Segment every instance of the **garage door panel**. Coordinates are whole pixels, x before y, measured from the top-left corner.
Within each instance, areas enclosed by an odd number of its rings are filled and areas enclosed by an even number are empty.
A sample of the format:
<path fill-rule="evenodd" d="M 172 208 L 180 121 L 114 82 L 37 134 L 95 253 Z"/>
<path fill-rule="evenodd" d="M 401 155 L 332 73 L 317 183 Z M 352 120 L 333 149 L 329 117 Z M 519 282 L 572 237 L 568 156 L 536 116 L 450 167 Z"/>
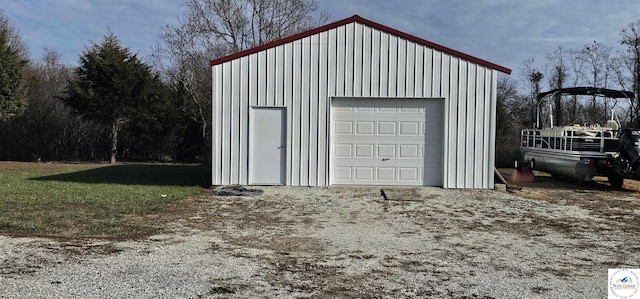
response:
<path fill-rule="evenodd" d="M 409 135 L 418 136 L 423 135 L 420 133 L 422 133 L 420 129 L 422 126 L 421 122 L 417 121 L 412 121 L 408 122 L 404 121 L 399 122 L 399 124 L 400 129 L 399 131 L 399 135 Z"/>
<path fill-rule="evenodd" d="M 354 108 L 350 106 L 334 105 L 333 107 L 333 111 L 340 112 L 351 112 L 355 109 Z"/>
<path fill-rule="evenodd" d="M 365 100 L 347 99 L 339 99 L 332 102 L 332 125 L 341 127 L 332 129 L 332 157 L 330 163 L 333 170 L 331 184 L 371 184 L 394 185 L 442 185 L 442 175 L 443 105 L 442 100 L 392 99 L 369 99 Z M 428 119 L 426 115 L 434 115 Z"/>
<path fill-rule="evenodd" d="M 349 121 L 340 121 L 336 120 L 333 125 L 333 129 L 334 134 L 339 135 L 353 135 L 353 122 Z"/>
<path fill-rule="evenodd" d="M 335 166 L 333 170 L 333 175 L 335 180 L 338 181 L 349 181 L 353 180 L 352 169 L 352 167 L 345 167 Z"/>
<path fill-rule="evenodd" d="M 352 144 L 334 144 L 333 149 L 334 157 L 341 158 L 350 158 L 353 156 L 352 153 Z"/>
<path fill-rule="evenodd" d="M 416 185 L 416 181 L 423 181 L 423 167 L 381 167 L 359 166 L 352 167 L 342 167 L 338 168 L 334 176 L 333 184 L 356 184 L 360 183 L 369 185 L 373 184 L 394 185 Z M 430 184 L 439 184 L 435 181 Z M 422 183 L 418 185 L 423 185 Z"/>
<path fill-rule="evenodd" d="M 394 181 L 397 179 L 396 172 L 396 168 L 394 167 L 378 167 L 377 169 L 377 173 L 376 180 L 379 180 Z"/>
<path fill-rule="evenodd" d="M 375 111 L 375 107 L 356 107 L 356 110 L 355 111 L 359 112 L 363 112 L 367 113 Z"/>
<path fill-rule="evenodd" d="M 425 160 L 417 158 L 411 159 L 412 158 L 400 159 L 391 159 L 382 161 L 382 159 L 374 158 L 365 159 L 361 158 L 360 159 L 348 158 L 335 158 L 334 157 L 335 161 L 332 160 L 333 164 L 344 165 L 335 167 L 366 167 L 370 166 L 381 167 L 422 167 L 428 163 L 422 162 Z"/>
<path fill-rule="evenodd" d="M 409 114 L 420 113 L 421 111 L 422 110 L 418 107 L 402 107 L 399 109 L 397 109 L 397 112 L 401 114 Z"/>
<path fill-rule="evenodd" d="M 392 121 L 378 121 L 377 124 L 377 131 L 378 135 L 396 135 L 397 133 L 397 123 Z"/>
<path fill-rule="evenodd" d="M 355 124 L 355 135 L 374 135 L 375 133 L 375 122 L 371 121 L 356 121 Z"/>
<path fill-rule="evenodd" d="M 353 135 L 346 135 L 341 138 L 340 142 L 347 142 L 347 137 L 350 142 L 355 144 L 360 143 L 372 143 L 370 142 L 379 143 L 383 142 L 386 143 L 392 143 L 396 144 L 399 143 L 420 144 L 424 144 L 425 136 L 407 135 L 397 135 L 393 136 L 376 134 L 372 135 Z M 430 140 L 434 140 L 435 139 L 427 138 Z"/>
<path fill-rule="evenodd" d="M 356 144 L 355 157 L 356 158 L 373 158 L 374 156 L 374 151 L 375 145 L 373 144 Z"/>
<path fill-rule="evenodd" d="M 417 167 L 399 167 L 399 175 L 398 180 L 403 181 L 417 181 L 420 179 L 419 174 L 420 169 Z"/>
<path fill-rule="evenodd" d="M 355 171 L 355 178 L 353 178 L 357 181 L 370 181 L 374 180 L 374 167 L 368 166 L 362 166 L 358 167 L 354 167 Z"/>
<path fill-rule="evenodd" d="M 361 160 L 370 159 L 369 163 L 372 163 L 382 161 L 381 159 L 395 160 L 402 160 L 413 159 L 422 160 L 425 156 L 425 151 L 428 157 L 433 157 L 438 154 L 439 149 L 438 145 L 426 145 L 415 143 L 417 144 L 337 144 L 333 146 L 333 155 L 337 162 L 340 158 L 352 159 Z"/>
<path fill-rule="evenodd" d="M 418 158 L 419 156 L 419 147 L 421 147 L 421 145 L 415 144 L 403 144 L 399 145 L 399 153 L 398 158 Z"/>
<path fill-rule="evenodd" d="M 384 120 L 379 121 L 361 120 L 346 121 L 342 120 L 336 120 L 333 134 L 346 135 L 372 135 L 376 134 L 383 135 L 396 135 L 400 136 L 405 135 L 424 135 L 427 133 L 437 133 L 433 130 L 439 128 L 438 123 L 434 122 L 426 122 L 419 120 L 398 121 Z M 396 114 L 394 117 L 399 118 Z"/>
<path fill-rule="evenodd" d="M 393 158 L 397 156 L 396 151 L 396 145 L 394 144 L 378 144 L 377 147 L 377 155 L 375 155 L 379 158 Z"/>

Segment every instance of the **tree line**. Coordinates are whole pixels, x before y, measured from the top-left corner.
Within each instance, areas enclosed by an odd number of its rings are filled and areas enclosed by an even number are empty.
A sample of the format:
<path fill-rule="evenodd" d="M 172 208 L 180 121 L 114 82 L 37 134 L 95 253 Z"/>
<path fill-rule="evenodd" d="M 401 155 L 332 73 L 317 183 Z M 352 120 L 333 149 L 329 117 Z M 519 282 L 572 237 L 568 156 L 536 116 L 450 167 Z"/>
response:
<path fill-rule="evenodd" d="M 624 90 L 634 92 L 636 96 L 640 95 L 640 19 L 619 30 L 619 44 L 610 45 L 595 41 L 584 44 L 581 48 L 569 49 L 561 46 L 547 53 L 541 63 L 537 63 L 533 57 L 523 61 L 519 74 L 512 77 L 501 77 L 497 84 L 498 93 L 497 106 L 496 163 L 498 167 L 507 167 L 513 165 L 513 161 L 518 157 L 520 141 L 519 135 L 521 130 L 535 127 L 537 116 L 537 94 L 554 89 L 572 87 L 593 87 Z M 603 125 L 613 116 L 623 127 L 640 128 L 640 102 L 636 99 L 607 100 L 592 96 L 575 96 L 568 98 L 557 95 L 548 102 L 541 105 L 544 115 L 553 117 L 554 125 Z"/>
<path fill-rule="evenodd" d="M 27 46 L 22 40 L 18 30 L 0 9 L 0 140 L 0 160 L 47 161 L 51 160 L 201 162 L 210 158 L 211 90 L 210 60 L 267 43 L 326 23 L 329 19 L 327 13 L 319 12 L 316 0 L 183 0 L 184 14 L 178 17 L 178 22 L 160 29 L 158 43 L 152 46 L 152 55 L 142 58 L 121 43 L 113 33 L 107 32 L 100 43 L 91 43 L 78 58 L 79 66 L 65 65 L 57 51 L 47 49 L 39 60 L 29 60 Z M 535 122 L 536 93 L 561 87 L 586 86 L 630 90 L 640 95 L 640 19 L 621 29 L 619 43 L 613 46 L 594 41 L 576 49 L 558 48 L 546 54 L 544 61 L 538 62 L 531 58 L 524 61 L 519 73 L 498 79 L 496 153 L 498 166 L 508 166 L 518 156 L 519 130 L 532 127 Z M 613 111 L 624 126 L 640 127 L 640 103 L 635 99 L 629 102 L 608 102 L 586 97 L 575 97 L 571 99 L 554 98 L 550 107 L 556 124 L 603 124 Z"/>
<path fill-rule="evenodd" d="M 130 49 L 122 45 L 116 35 L 108 31 L 100 43 L 91 43 L 79 57 L 79 66 L 73 67 L 62 63 L 60 54 L 47 48 L 41 60 L 30 61 L 26 45 L 15 27 L 0 9 L 0 160 L 35 161 L 118 161 L 202 162 L 210 158 L 211 91 L 210 60 L 263 44 L 315 27 L 327 21 L 329 16 L 318 11 L 316 0 L 184 0 L 185 11 L 177 24 L 161 27 L 158 41 L 149 57 L 141 58 Z"/>

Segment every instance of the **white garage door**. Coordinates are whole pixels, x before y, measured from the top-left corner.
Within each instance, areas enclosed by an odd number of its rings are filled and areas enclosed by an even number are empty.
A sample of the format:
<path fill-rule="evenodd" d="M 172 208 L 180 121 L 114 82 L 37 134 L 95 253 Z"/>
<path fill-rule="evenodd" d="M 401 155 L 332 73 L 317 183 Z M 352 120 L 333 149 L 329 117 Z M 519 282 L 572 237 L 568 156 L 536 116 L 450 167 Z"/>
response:
<path fill-rule="evenodd" d="M 335 99 L 332 102 L 331 127 L 331 184 L 384 185 L 410 185 L 443 186 L 443 165 L 444 101 L 439 99 Z"/>

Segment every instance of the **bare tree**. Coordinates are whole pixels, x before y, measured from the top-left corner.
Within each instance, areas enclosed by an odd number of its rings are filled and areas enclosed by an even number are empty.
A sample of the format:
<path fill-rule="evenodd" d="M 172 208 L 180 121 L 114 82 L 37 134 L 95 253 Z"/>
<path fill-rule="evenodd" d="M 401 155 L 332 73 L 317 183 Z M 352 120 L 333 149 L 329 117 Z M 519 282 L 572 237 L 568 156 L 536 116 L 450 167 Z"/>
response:
<path fill-rule="evenodd" d="M 547 60 L 549 64 L 550 70 L 549 83 L 550 89 L 556 89 L 565 87 L 565 84 L 569 76 L 567 62 L 568 51 L 560 46 L 552 53 L 547 55 Z M 553 96 L 554 106 L 554 111 L 553 111 L 555 123 L 562 126 L 564 123 L 564 112 L 561 95 L 558 94 Z"/>
<path fill-rule="evenodd" d="M 570 69 L 569 69 L 574 75 L 571 82 L 571 86 L 578 86 L 580 82 L 582 75 L 584 64 L 584 59 L 579 59 L 582 54 L 580 50 L 573 49 L 568 51 L 568 62 Z M 582 120 L 579 116 L 579 111 L 581 107 L 578 101 L 578 95 L 573 95 L 566 110 L 567 122 L 573 124 L 582 122 Z"/>
<path fill-rule="evenodd" d="M 186 0 L 185 5 L 187 9 L 181 27 L 185 28 L 192 35 L 196 35 L 204 47 L 210 50 L 214 49 L 219 52 L 212 54 L 226 55 L 274 41 L 317 25 L 327 19 L 322 16 L 318 18 L 313 17 L 313 13 L 317 10 L 317 4 L 315 0 Z"/>
<path fill-rule="evenodd" d="M 529 124 L 535 124 L 537 116 L 537 94 L 540 93 L 541 89 L 540 83 L 543 79 L 544 75 L 540 70 L 534 67 L 534 58 L 531 57 L 523 61 L 523 67 L 521 70 L 525 82 L 522 82 L 522 84 L 528 91 L 528 95 L 526 96 L 529 100 L 530 105 L 529 108 L 529 117 L 525 119 L 521 120 Z"/>
<path fill-rule="evenodd" d="M 529 102 L 531 107 L 530 118 L 521 116 L 514 119 L 525 122 L 530 119 L 535 121 L 537 103 L 534 97 L 543 89 L 552 89 L 573 86 L 589 86 L 628 90 L 633 91 L 636 95 L 636 99 L 629 101 L 629 105 L 621 105 L 617 102 L 597 102 L 592 98 L 577 96 L 572 97 L 568 102 L 564 98 L 561 104 L 558 98 L 554 98 L 553 103 L 555 107 L 554 116 L 556 123 L 596 123 L 605 120 L 613 110 L 622 122 L 631 122 L 635 127 L 640 127 L 640 78 L 640 19 L 621 30 L 621 36 L 620 43 L 624 48 L 622 52 L 618 52 L 618 48 L 595 41 L 586 44 L 580 48 L 567 50 L 561 47 L 546 55 L 546 60 L 543 69 L 536 67 L 533 58 L 529 58 L 524 61 L 520 76 L 520 87 L 522 91 L 518 96 Z M 510 114 L 520 110 L 508 110 Z M 547 104 L 542 109 L 551 109 Z"/>
<path fill-rule="evenodd" d="M 587 44 L 580 50 L 578 59 L 582 60 L 583 64 L 581 75 L 588 86 L 597 87 L 608 88 L 614 72 L 615 60 L 612 55 L 612 47 L 608 46 L 594 40 L 592 43 Z M 607 119 L 607 115 L 609 108 L 609 103 L 605 102 L 601 103 L 597 103 L 597 97 L 593 95 L 590 105 L 586 110 L 587 121 L 590 123 L 596 123 Z"/>
<path fill-rule="evenodd" d="M 46 48 L 41 59 L 31 61 L 25 69 L 25 77 L 27 78 L 28 90 L 27 98 L 29 103 L 24 113 L 4 125 L 0 125 L 0 159 L 26 161 L 35 161 L 39 159 L 44 161 L 59 160 L 88 160 L 93 161 L 103 159 L 107 156 L 100 156 L 101 148 L 107 149 L 109 145 L 107 132 L 94 123 L 85 121 L 71 111 L 59 98 L 64 93 L 69 79 L 74 75 L 71 67 L 63 64 L 58 53 Z"/>
<path fill-rule="evenodd" d="M 25 143 L 20 150 L 29 152 L 32 161 L 38 158 L 46 160 L 65 159 L 65 152 L 72 152 L 75 147 L 88 141 L 71 138 L 83 134 L 83 127 L 58 98 L 62 95 L 68 81 L 72 75 L 71 67 L 63 65 L 59 53 L 46 48 L 41 59 L 33 62 L 28 66 L 29 88 L 29 106 L 22 118 L 16 125 L 24 134 L 20 141 Z"/>
<path fill-rule="evenodd" d="M 211 114 L 211 81 L 209 65 L 210 60 L 268 43 L 314 27 L 326 22 L 330 18 L 324 13 L 316 14 L 318 6 L 316 0 L 184 0 L 185 12 L 176 25 L 168 25 L 161 31 L 161 41 L 156 48 L 152 58 L 157 68 L 163 70 L 164 77 L 176 88 L 184 92 L 185 102 L 184 109 L 193 119 L 201 124 L 202 132 L 205 141 L 209 136 Z"/>
<path fill-rule="evenodd" d="M 513 161 L 517 159 L 519 154 L 519 139 L 518 135 L 519 131 L 525 127 L 515 119 L 526 118 L 529 112 L 527 108 L 521 109 L 526 102 L 518 97 L 516 81 L 507 76 L 503 76 L 498 79 L 497 84 L 496 126 L 496 164 L 502 166 L 511 166 Z"/>
<path fill-rule="evenodd" d="M 637 99 L 640 95 L 640 19 L 629 24 L 627 28 L 622 29 L 620 44 L 626 48 L 622 58 L 623 64 L 631 75 L 626 81 L 621 74 L 619 77 L 619 82 L 623 87 L 626 86 L 631 87 L 631 90 L 636 94 L 636 100 L 631 102 L 631 122 L 640 128 L 640 105 Z M 630 84 L 624 84 L 629 81 L 630 81 Z"/>

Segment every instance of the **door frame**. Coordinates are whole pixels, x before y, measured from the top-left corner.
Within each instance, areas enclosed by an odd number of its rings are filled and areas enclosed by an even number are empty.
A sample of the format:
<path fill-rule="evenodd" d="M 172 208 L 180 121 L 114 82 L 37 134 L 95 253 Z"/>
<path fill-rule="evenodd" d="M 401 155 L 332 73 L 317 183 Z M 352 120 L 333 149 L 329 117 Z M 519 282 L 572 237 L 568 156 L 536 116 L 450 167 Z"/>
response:
<path fill-rule="evenodd" d="M 286 161 L 288 149 L 287 142 L 287 109 L 283 106 L 249 106 L 249 118 L 248 141 L 247 145 L 248 149 L 248 161 L 247 165 L 248 175 L 248 183 L 251 185 L 286 185 L 287 173 L 287 161 Z M 253 162 L 260 159 L 256 155 L 259 150 L 254 150 L 253 145 L 254 139 L 255 111 L 260 111 L 263 110 L 279 110 L 281 115 L 280 128 L 280 175 L 279 182 L 255 182 L 253 169 L 254 165 Z"/>

